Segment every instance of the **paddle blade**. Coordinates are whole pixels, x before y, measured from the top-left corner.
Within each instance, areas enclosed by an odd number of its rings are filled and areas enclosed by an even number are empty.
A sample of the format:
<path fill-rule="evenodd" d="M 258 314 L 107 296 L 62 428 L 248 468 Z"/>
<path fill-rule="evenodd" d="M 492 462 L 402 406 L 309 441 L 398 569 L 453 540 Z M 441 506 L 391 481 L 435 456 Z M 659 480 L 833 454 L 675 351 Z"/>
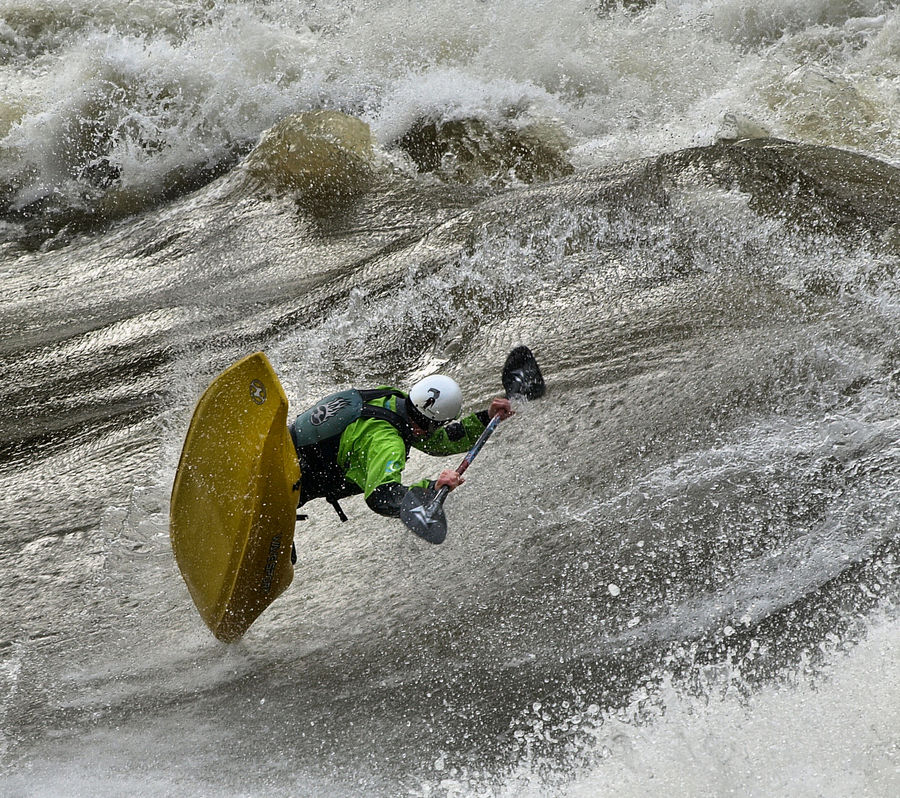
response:
<path fill-rule="evenodd" d="M 411 487 L 408 492 L 401 506 L 400 519 L 407 527 L 417 535 L 430 543 L 439 544 L 443 542 L 447 533 L 447 523 L 443 509 L 442 504 L 433 502 L 435 495 L 433 491 L 426 491 L 420 487 Z"/>
<path fill-rule="evenodd" d="M 523 398 L 531 400 L 542 397 L 546 391 L 546 385 L 536 360 L 529 348 L 523 345 L 515 348 L 508 355 L 502 371 L 502 382 L 508 398 Z"/>

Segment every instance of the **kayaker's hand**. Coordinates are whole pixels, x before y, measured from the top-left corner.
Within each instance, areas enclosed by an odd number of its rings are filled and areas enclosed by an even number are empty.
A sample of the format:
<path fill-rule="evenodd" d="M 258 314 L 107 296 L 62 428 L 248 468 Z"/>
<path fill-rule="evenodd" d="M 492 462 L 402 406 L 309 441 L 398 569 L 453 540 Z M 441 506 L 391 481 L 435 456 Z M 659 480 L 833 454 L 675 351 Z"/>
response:
<path fill-rule="evenodd" d="M 493 399 L 489 407 L 488 412 L 489 417 L 492 418 L 499 414 L 502 420 L 505 420 L 515 413 L 509 400 L 505 398 L 498 397 Z"/>
<path fill-rule="evenodd" d="M 440 490 L 441 487 L 446 486 L 452 491 L 459 486 L 466 480 L 454 470 L 447 469 L 441 472 L 435 483 L 435 490 Z"/>

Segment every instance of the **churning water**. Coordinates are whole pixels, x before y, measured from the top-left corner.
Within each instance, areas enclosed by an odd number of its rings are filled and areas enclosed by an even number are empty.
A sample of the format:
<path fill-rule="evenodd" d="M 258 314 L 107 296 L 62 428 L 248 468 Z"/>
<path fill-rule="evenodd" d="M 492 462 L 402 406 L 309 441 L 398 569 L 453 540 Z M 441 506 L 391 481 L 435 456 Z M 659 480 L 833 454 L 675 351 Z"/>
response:
<path fill-rule="evenodd" d="M 900 9 L 879 0 L 548 2 L 533 0 L 402 2 L 0 0 L 0 793 L 16 796 L 597 796 L 893 796 L 900 793 L 900 545 Z M 472 410 L 495 396 L 506 351 L 525 342 L 540 359 L 550 391 L 504 424 L 448 502 L 449 540 L 434 548 L 352 499 L 343 525 L 324 503 L 297 530 L 296 580 L 236 645 L 218 644 L 202 624 L 176 568 L 168 539 L 168 495 L 194 401 L 218 371 L 258 348 L 272 359 L 296 412 L 339 387 L 398 384 L 439 368 L 459 380 Z M 458 462 L 413 457 L 407 482 Z"/>

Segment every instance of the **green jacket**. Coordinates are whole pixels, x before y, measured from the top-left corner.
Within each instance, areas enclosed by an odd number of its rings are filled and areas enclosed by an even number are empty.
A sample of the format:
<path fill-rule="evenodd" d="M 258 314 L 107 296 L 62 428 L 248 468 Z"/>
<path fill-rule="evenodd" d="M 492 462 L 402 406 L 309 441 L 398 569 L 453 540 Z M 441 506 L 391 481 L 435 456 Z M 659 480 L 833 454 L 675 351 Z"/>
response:
<path fill-rule="evenodd" d="M 358 486 L 367 498 L 380 485 L 401 482 L 401 474 L 406 464 L 408 449 L 406 442 L 396 428 L 386 421 L 375 419 L 361 419 L 349 425 L 341 435 L 337 458 L 337 464 L 344 473 L 347 480 Z M 412 446 L 430 455 L 440 456 L 467 452 L 486 428 L 485 412 L 469 414 L 458 422 L 438 429 L 427 438 L 411 441 Z M 397 397 L 392 396 L 385 399 L 374 400 L 370 404 L 398 412 Z M 428 487 L 430 480 L 425 479 L 413 485 Z"/>

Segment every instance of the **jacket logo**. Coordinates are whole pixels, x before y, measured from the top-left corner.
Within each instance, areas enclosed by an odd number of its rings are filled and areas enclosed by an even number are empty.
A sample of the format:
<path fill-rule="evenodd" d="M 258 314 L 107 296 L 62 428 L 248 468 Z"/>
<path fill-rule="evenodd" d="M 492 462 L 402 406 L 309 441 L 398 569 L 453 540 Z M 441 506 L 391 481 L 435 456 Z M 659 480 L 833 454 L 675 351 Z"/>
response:
<path fill-rule="evenodd" d="M 423 405 L 423 409 L 428 409 L 432 407 L 440 396 L 440 390 L 433 388 L 429 388 L 429 393 L 434 394 L 428 398 Z"/>
<path fill-rule="evenodd" d="M 310 416 L 310 423 L 314 426 L 320 426 L 344 408 L 350 405 L 350 401 L 342 397 L 338 397 L 330 401 L 317 406 Z"/>

